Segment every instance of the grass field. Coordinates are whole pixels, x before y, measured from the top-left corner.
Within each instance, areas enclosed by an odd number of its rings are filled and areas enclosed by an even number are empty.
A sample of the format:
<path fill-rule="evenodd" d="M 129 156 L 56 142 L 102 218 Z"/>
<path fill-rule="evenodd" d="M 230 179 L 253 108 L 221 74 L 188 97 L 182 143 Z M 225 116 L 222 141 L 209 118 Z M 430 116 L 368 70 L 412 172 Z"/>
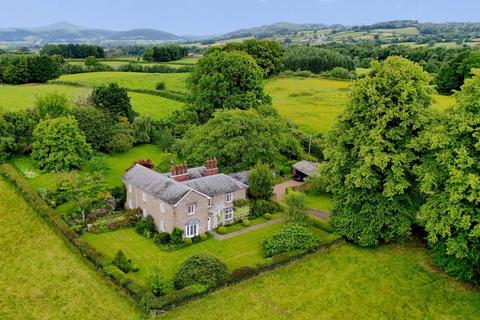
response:
<path fill-rule="evenodd" d="M 165 314 L 162 319 L 191 319 L 193 315 L 195 319 L 296 319 L 301 320 L 314 319 L 477 319 L 480 312 L 480 293 L 455 281 L 432 268 L 429 263 L 429 257 L 426 249 L 412 245 L 385 246 L 375 249 L 363 249 L 346 244 L 326 252 L 316 254 L 310 257 L 226 289 L 219 290 L 203 298 Z"/>
<path fill-rule="evenodd" d="M 155 85 L 162 80 L 166 85 L 166 89 L 177 91 L 185 91 L 185 81 L 188 76 L 188 73 L 144 73 L 122 72 L 94 72 L 92 73 L 85 73 L 61 76 L 58 80 L 63 81 L 95 86 L 106 83 L 112 82 L 116 82 L 120 85 L 127 88 L 155 90 Z"/>
<path fill-rule="evenodd" d="M 267 80 L 265 84 L 267 93 L 271 95 L 273 99 L 273 106 L 287 119 L 300 126 L 300 128 L 311 131 L 325 132 L 331 129 L 337 117 L 343 110 L 347 103 L 349 90 L 351 83 L 347 81 L 341 81 L 325 79 L 311 78 L 298 78 L 279 77 Z M 444 110 L 447 106 L 454 104 L 451 97 L 436 95 L 434 99 L 433 109 Z"/>
<path fill-rule="evenodd" d="M 281 227 L 282 223 L 278 223 L 221 241 L 210 239 L 179 250 L 168 252 L 160 250 L 151 240 L 139 235 L 132 229 L 127 229 L 99 234 L 85 234 L 83 238 L 107 257 L 112 259 L 118 250 L 122 249 L 126 256 L 139 266 L 140 270 L 136 273 L 127 274 L 134 279 L 143 282 L 147 278 L 150 268 L 156 265 L 160 268 L 166 278 L 171 279 L 181 263 L 192 254 L 197 253 L 204 253 L 213 255 L 225 262 L 230 270 L 243 266 L 254 266 L 267 260 L 262 256 L 261 247 L 261 242 L 263 238 Z M 320 238 L 329 234 L 328 233 L 316 228 L 315 234 Z"/>
<path fill-rule="evenodd" d="M 0 179 L 0 193 L 2 194 L 0 204 L 0 271 L 0 319 L 7 320 L 12 319 L 139 319 L 139 313 L 128 299 L 118 292 L 98 273 L 88 266 L 78 254 L 73 252 L 31 209 L 5 180 Z"/>
<path fill-rule="evenodd" d="M 174 111 L 179 109 L 185 104 L 176 100 L 168 99 L 163 97 L 140 93 L 132 92 L 128 92 L 131 99 L 131 103 L 135 111 L 141 114 L 148 115 L 154 119 L 159 120 L 169 115 Z"/>
<path fill-rule="evenodd" d="M 330 211 L 331 207 L 331 196 L 328 194 L 320 194 L 306 193 L 307 206 L 310 208 L 319 210 L 324 211 Z"/>

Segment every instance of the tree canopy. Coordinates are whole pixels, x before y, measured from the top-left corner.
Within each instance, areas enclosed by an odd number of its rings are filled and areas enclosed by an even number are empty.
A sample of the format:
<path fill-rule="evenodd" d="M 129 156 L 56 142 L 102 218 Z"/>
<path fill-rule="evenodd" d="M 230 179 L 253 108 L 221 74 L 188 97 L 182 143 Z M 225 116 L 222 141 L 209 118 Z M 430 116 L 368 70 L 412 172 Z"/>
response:
<path fill-rule="evenodd" d="M 258 162 L 251 170 L 248 176 L 248 184 L 249 188 L 248 190 L 251 197 L 255 199 L 269 200 L 273 194 L 274 176 L 271 169 L 266 165 L 260 162 Z"/>
<path fill-rule="evenodd" d="M 52 57 L 44 55 L 2 55 L 0 58 L 0 82 L 11 84 L 42 83 L 44 83 L 50 80 L 58 78 L 61 74 L 62 70 L 62 65 L 60 60 L 56 57 Z"/>
<path fill-rule="evenodd" d="M 111 117 L 115 119 L 119 117 L 126 117 L 131 123 L 136 115 L 130 102 L 130 98 L 126 89 L 120 86 L 116 83 L 110 83 L 107 85 L 103 84 L 95 88 L 94 89 L 90 97 L 92 104 L 97 108 L 111 115 Z"/>
<path fill-rule="evenodd" d="M 264 93 L 263 80 L 263 72 L 252 57 L 245 52 L 235 51 L 214 51 L 199 60 L 190 76 L 189 81 L 190 94 L 189 99 L 190 108 L 194 110 L 198 116 L 199 123 L 206 123 L 217 109 L 243 109 L 258 108 L 261 104 L 270 103 L 271 99 Z"/>
<path fill-rule="evenodd" d="M 419 155 L 415 150 L 413 143 L 424 129 L 427 118 L 427 108 L 431 102 L 429 82 L 429 75 L 418 65 L 401 57 L 390 57 L 382 63 L 372 63 L 372 72 L 363 79 L 357 81 L 352 85 L 350 101 L 344 112 L 327 138 L 327 147 L 324 152 L 327 160 L 326 171 L 329 178 L 329 188 L 333 195 L 332 214 L 331 221 L 339 233 L 363 246 L 375 246 L 381 241 L 389 242 L 404 239 L 409 233 L 420 204 L 418 190 L 412 168 L 419 160 Z"/>
<path fill-rule="evenodd" d="M 249 169 L 259 161 L 269 165 L 274 165 L 283 157 L 297 157 L 302 151 L 300 145 L 293 137 L 288 127 L 280 118 L 269 116 L 264 116 L 255 110 L 221 110 L 217 111 L 212 119 L 208 121 L 205 125 L 194 127 L 187 132 L 185 136 L 178 144 L 177 148 L 189 163 L 196 164 L 201 164 L 208 158 L 217 158 L 219 165 L 227 171 L 239 171 Z"/>
<path fill-rule="evenodd" d="M 457 106 L 449 111 L 429 128 L 423 137 L 422 144 L 427 150 L 426 154 L 421 163 L 416 169 L 421 182 L 421 190 L 424 194 L 426 199 L 420 210 L 419 218 L 427 231 L 429 243 L 433 246 L 433 257 L 434 263 L 442 267 L 451 274 L 465 281 L 480 283 L 480 212 L 477 207 L 480 202 L 480 164 L 478 160 L 480 156 L 480 137 L 478 133 L 480 129 L 480 70 L 475 70 L 473 79 L 467 79 L 460 92 L 456 94 Z"/>
<path fill-rule="evenodd" d="M 346 55 L 340 53 L 333 50 L 315 47 L 303 46 L 297 47 L 290 47 L 286 49 L 284 62 L 285 66 L 285 69 L 294 71 L 301 70 L 307 70 L 316 73 L 318 73 L 331 70 L 336 67 L 341 67 L 350 70 L 354 70 L 355 66 L 352 58 Z"/>

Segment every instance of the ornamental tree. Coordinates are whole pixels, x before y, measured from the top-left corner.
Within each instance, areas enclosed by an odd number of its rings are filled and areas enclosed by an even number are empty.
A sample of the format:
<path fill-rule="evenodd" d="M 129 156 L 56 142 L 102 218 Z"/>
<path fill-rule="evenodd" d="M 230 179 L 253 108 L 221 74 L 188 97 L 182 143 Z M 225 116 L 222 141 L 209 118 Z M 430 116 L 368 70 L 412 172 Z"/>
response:
<path fill-rule="evenodd" d="M 196 112 L 200 123 L 205 123 L 211 118 L 215 110 L 220 109 L 244 109 L 256 108 L 265 103 L 270 103 L 271 99 L 264 93 L 263 82 L 263 72 L 252 57 L 245 52 L 235 51 L 229 52 L 216 50 L 210 53 L 199 60 L 190 76 L 188 83 L 190 89 L 189 102 L 190 108 Z"/>
<path fill-rule="evenodd" d="M 325 168 L 329 179 L 329 189 L 332 193 L 333 199 L 331 222 L 339 233 L 362 246 L 375 246 L 381 241 L 390 242 L 404 239 L 409 233 L 419 207 L 419 195 L 412 167 L 419 162 L 420 157 L 413 144 L 424 128 L 428 118 L 427 109 L 431 102 L 429 82 L 429 76 L 420 66 L 406 59 L 398 57 L 390 57 L 382 63 L 374 62 L 372 66 L 372 72 L 363 79 L 357 81 L 352 85 L 350 101 L 345 111 L 327 138 L 325 153 L 328 163 Z"/>
<path fill-rule="evenodd" d="M 285 222 L 294 223 L 306 224 L 308 220 L 308 210 L 305 193 L 298 192 L 294 191 L 290 191 L 285 195 L 284 200 L 285 206 L 286 204 L 285 217 L 284 216 Z"/>
<path fill-rule="evenodd" d="M 248 181 L 249 189 L 248 189 L 250 196 L 254 199 L 258 199 L 269 200 L 272 196 L 273 193 L 274 177 L 272 172 L 268 165 L 266 165 L 258 161 L 254 168 L 250 172 L 248 176 Z"/>
<path fill-rule="evenodd" d="M 41 121 L 36 127 L 33 132 L 32 157 L 38 161 L 39 167 L 48 171 L 65 171 L 74 168 L 80 168 L 83 161 L 91 155 L 91 148 L 86 142 L 85 137 L 78 128 L 77 121 L 72 117 L 58 117 L 60 118 L 49 119 Z"/>
<path fill-rule="evenodd" d="M 475 70 L 473 78 L 466 80 L 461 91 L 456 94 L 457 106 L 447 112 L 445 116 L 431 126 L 429 130 L 423 137 L 422 145 L 428 150 L 421 164 L 416 169 L 421 182 L 421 190 L 427 199 L 420 209 L 419 219 L 424 225 L 428 235 L 428 242 L 433 248 L 433 259 L 435 264 L 443 268 L 449 273 L 465 281 L 480 283 L 480 213 L 479 209 L 480 195 L 480 136 L 480 70 Z"/>

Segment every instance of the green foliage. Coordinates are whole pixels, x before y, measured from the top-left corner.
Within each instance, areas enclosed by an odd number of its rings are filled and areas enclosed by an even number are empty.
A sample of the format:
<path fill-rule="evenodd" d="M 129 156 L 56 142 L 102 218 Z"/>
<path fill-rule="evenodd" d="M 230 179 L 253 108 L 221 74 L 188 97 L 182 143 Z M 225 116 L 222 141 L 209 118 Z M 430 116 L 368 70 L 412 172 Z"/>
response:
<path fill-rule="evenodd" d="M 262 216 L 267 213 L 275 213 L 280 212 L 283 210 L 282 209 L 278 203 L 274 201 L 268 200 L 257 200 L 252 203 L 252 216 L 257 217 Z"/>
<path fill-rule="evenodd" d="M 172 151 L 175 144 L 176 140 L 170 129 L 166 128 L 167 129 L 163 129 L 155 130 L 153 133 L 153 138 L 152 136 L 153 143 L 157 145 L 159 148 L 165 152 L 170 152 Z M 170 167 L 166 170 L 168 171 Z"/>
<path fill-rule="evenodd" d="M 146 115 L 135 118 L 133 122 L 134 140 L 136 144 L 149 143 L 151 142 L 154 135 L 155 127 L 151 118 Z"/>
<path fill-rule="evenodd" d="M 60 93 L 54 92 L 45 95 L 37 97 L 35 103 L 35 110 L 41 119 L 63 117 L 68 116 L 70 113 L 69 101 L 66 95 Z"/>
<path fill-rule="evenodd" d="M 149 286 L 151 289 L 152 294 L 157 297 L 165 295 L 168 288 L 168 284 L 165 279 L 159 267 L 155 266 L 151 268 L 149 276 Z"/>
<path fill-rule="evenodd" d="M 118 250 L 112 262 L 115 265 L 121 270 L 126 273 L 132 271 L 132 264 L 130 260 L 128 259 L 127 258 L 121 249 L 119 250 Z"/>
<path fill-rule="evenodd" d="M 350 103 L 328 137 L 328 146 L 325 150 L 325 156 L 329 161 L 325 168 L 333 198 L 331 221 L 338 233 L 363 246 L 375 246 L 381 241 L 389 242 L 403 240 L 410 232 L 412 223 L 418 211 L 420 198 L 413 169 L 420 158 L 413 144 L 423 130 L 428 119 L 427 109 L 431 101 L 429 82 L 429 76 L 416 64 L 401 57 L 389 57 L 382 64 L 373 62 L 371 73 L 364 78 L 355 82 L 352 87 Z"/>
<path fill-rule="evenodd" d="M 73 203 L 73 208 L 74 210 L 70 213 L 80 215 L 83 221 L 85 221 L 86 214 L 90 211 L 102 200 L 99 196 L 102 192 L 105 192 L 105 187 L 104 183 L 103 178 L 100 173 L 94 173 L 86 176 L 81 176 L 73 181 L 71 185 L 66 187 L 69 191 L 68 192 L 68 197 Z"/>
<path fill-rule="evenodd" d="M 184 238 L 183 241 L 186 246 L 189 246 L 193 244 L 193 242 L 192 238 Z"/>
<path fill-rule="evenodd" d="M 80 44 L 47 44 L 41 49 L 41 54 L 50 55 L 59 55 L 65 58 L 69 58 L 82 59 L 87 58 L 92 56 L 96 58 L 105 58 L 105 53 L 102 47 L 94 45 Z"/>
<path fill-rule="evenodd" d="M 92 93 L 90 99 L 94 106 L 103 111 L 109 113 L 112 118 L 115 119 L 119 117 L 125 117 L 131 122 L 132 122 L 136 114 L 133 110 L 132 106 L 130 103 L 130 98 L 126 89 L 121 87 L 116 83 L 111 83 L 107 85 L 103 84 L 99 86 L 94 88 Z"/>
<path fill-rule="evenodd" d="M 87 142 L 91 145 L 94 150 L 104 152 L 109 152 L 113 133 L 113 129 L 115 126 L 115 121 L 105 112 L 92 106 L 78 106 L 73 109 L 73 114 L 77 121 L 79 128 L 84 134 Z"/>
<path fill-rule="evenodd" d="M 480 180 L 480 167 L 477 160 L 480 156 L 478 131 L 480 127 L 480 71 L 476 70 L 473 78 L 466 80 L 460 92 L 456 94 L 457 106 L 432 124 L 421 140 L 421 147 L 425 149 L 426 154 L 416 171 L 421 183 L 421 189 L 426 199 L 420 210 L 419 217 L 427 232 L 427 238 L 433 249 L 433 259 L 435 263 L 443 268 L 449 273 L 465 281 L 480 283 L 480 214 L 478 210 L 478 205 L 480 198 L 477 185 Z"/>
<path fill-rule="evenodd" d="M 134 138 L 135 133 L 134 129 L 131 123 L 129 123 L 127 118 L 121 118 L 112 128 L 112 135 L 110 140 L 107 146 L 107 151 L 110 152 L 117 153 L 124 152 L 132 148 L 135 141 L 135 136 Z"/>
<path fill-rule="evenodd" d="M 10 112 L 6 112 L 0 115 L 0 162 L 5 159 L 11 153 L 28 153 L 31 149 L 33 131 L 38 123 L 38 115 L 33 110 L 23 110 L 25 111 Z M 3 152 L 3 158 L 2 155 L 2 150 Z"/>
<path fill-rule="evenodd" d="M 265 164 L 272 165 L 281 161 L 282 155 L 293 157 L 299 156 L 302 152 L 298 143 L 293 137 L 285 122 L 278 118 L 267 116 L 263 116 L 254 110 L 224 110 L 215 112 L 215 117 L 202 126 L 194 127 L 188 131 L 183 139 L 179 141 L 177 147 L 188 163 L 193 164 L 203 163 L 205 159 L 216 158 L 220 167 L 227 171 L 239 171 L 249 169 L 259 161 Z"/>
<path fill-rule="evenodd" d="M 221 234 L 225 234 L 229 231 L 228 230 L 225 226 L 219 226 L 217 229 L 217 233 Z"/>
<path fill-rule="evenodd" d="M 8 84 L 42 83 L 44 83 L 50 80 L 58 78 L 61 74 L 61 63 L 57 58 L 44 55 L 2 55 L 0 58 L 0 82 Z"/>
<path fill-rule="evenodd" d="M 188 52 L 188 48 L 173 44 L 167 44 L 169 45 L 155 46 L 156 47 L 146 49 L 143 58 L 146 61 L 153 62 L 151 61 L 158 62 L 167 62 L 180 59 L 186 56 Z"/>
<path fill-rule="evenodd" d="M 171 239 L 171 235 L 167 232 L 161 232 L 155 235 L 155 242 L 158 244 L 166 245 L 166 244 L 170 243 Z"/>
<path fill-rule="evenodd" d="M 345 68 L 341 67 L 336 67 L 332 69 L 333 70 L 323 72 L 321 76 L 337 79 L 344 79 L 348 80 L 352 79 L 356 77 L 355 73 L 350 71 Z"/>
<path fill-rule="evenodd" d="M 85 66 L 89 67 L 90 66 L 94 66 L 98 65 L 99 62 L 98 61 L 96 57 L 94 56 L 89 56 L 85 58 L 84 62 Z"/>
<path fill-rule="evenodd" d="M 273 193 L 274 177 L 272 171 L 269 167 L 258 161 L 257 163 L 250 172 L 248 176 L 248 184 L 249 188 L 248 191 L 250 196 L 254 199 L 259 199 L 268 200 L 272 197 Z"/>
<path fill-rule="evenodd" d="M 245 52 L 234 51 L 230 52 L 226 51 L 214 51 L 199 60 L 190 76 L 188 81 L 190 89 L 189 101 L 190 107 L 196 114 L 200 123 L 206 123 L 217 109 L 247 109 L 256 108 L 265 103 L 270 103 L 271 99 L 263 92 L 263 72 L 257 65 L 254 59 Z"/>
<path fill-rule="evenodd" d="M 230 51 L 237 50 L 245 51 L 254 58 L 258 66 L 263 69 L 264 75 L 266 78 L 280 73 L 283 69 L 283 63 L 284 47 L 277 42 L 272 40 L 264 40 L 248 39 L 240 43 L 236 43 L 230 42 L 225 45 L 224 50 Z"/>
<path fill-rule="evenodd" d="M 262 246 L 265 257 L 270 257 L 289 252 L 294 250 L 311 251 L 315 250 L 318 244 L 318 240 L 308 229 L 301 225 L 292 223 L 286 225 L 281 229 L 272 235 L 266 238 L 262 242 Z"/>
<path fill-rule="evenodd" d="M 161 90 L 165 90 L 166 88 L 165 82 L 163 81 L 161 81 L 157 83 L 155 87 L 157 91 L 158 90 L 161 91 Z"/>
<path fill-rule="evenodd" d="M 212 288 L 222 284 L 226 279 L 228 274 L 226 265 L 222 261 L 215 257 L 210 255 L 195 254 L 184 261 L 175 275 L 174 280 L 174 287 L 178 290 L 190 285 L 199 284 Z"/>
<path fill-rule="evenodd" d="M 244 207 L 239 207 L 234 209 L 235 213 L 234 215 L 235 221 L 241 221 L 245 220 L 249 217 L 250 213 L 250 207 L 248 206 L 242 206 Z"/>
<path fill-rule="evenodd" d="M 183 243 L 183 237 L 184 231 L 181 229 L 175 227 L 172 232 L 171 235 L 171 244 L 174 245 L 182 245 Z"/>
<path fill-rule="evenodd" d="M 349 70 L 353 70 L 355 66 L 353 60 L 348 56 L 332 50 L 322 48 L 306 46 L 300 46 L 298 47 L 288 47 L 285 52 L 285 61 L 284 59 L 285 69 L 294 71 L 301 70 L 307 70 L 316 73 L 330 70 L 336 67 L 341 67 Z"/>
<path fill-rule="evenodd" d="M 266 213 L 263 215 L 266 220 L 271 220 L 272 218 L 272 214 L 270 213 Z"/>
<path fill-rule="evenodd" d="M 247 219 L 243 219 L 242 222 L 242 224 L 244 227 L 248 227 L 252 225 L 252 222 L 251 221 Z"/>
<path fill-rule="evenodd" d="M 300 192 L 290 191 L 285 195 L 284 200 L 285 206 L 286 204 L 285 216 L 284 218 L 286 222 L 302 224 L 307 224 L 308 220 L 308 209 L 306 201 L 306 198 L 304 194 Z"/>
<path fill-rule="evenodd" d="M 148 238 L 152 237 L 157 233 L 157 229 L 152 216 L 148 216 L 138 221 L 135 227 L 136 232 Z M 164 237 L 163 235 L 162 240 Z"/>
<path fill-rule="evenodd" d="M 444 94 L 452 94 L 453 90 L 458 90 L 463 83 L 465 75 L 461 67 L 463 61 L 468 55 L 468 51 L 460 51 L 454 55 L 449 59 L 444 61 L 439 70 L 435 80 L 438 92 Z"/>
<path fill-rule="evenodd" d="M 39 167 L 49 171 L 65 171 L 74 168 L 80 168 L 84 160 L 90 156 L 91 152 L 90 146 L 86 143 L 85 138 L 78 128 L 77 121 L 72 117 L 59 117 L 59 118 L 44 120 L 39 123 L 33 132 L 32 157 L 37 160 Z"/>

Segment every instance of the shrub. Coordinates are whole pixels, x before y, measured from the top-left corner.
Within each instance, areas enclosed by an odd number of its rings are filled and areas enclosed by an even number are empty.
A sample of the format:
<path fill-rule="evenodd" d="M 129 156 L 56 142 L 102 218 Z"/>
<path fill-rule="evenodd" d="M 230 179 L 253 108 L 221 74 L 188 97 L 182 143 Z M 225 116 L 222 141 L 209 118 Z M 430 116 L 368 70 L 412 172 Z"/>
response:
<path fill-rule="evenodd" d="M 293 191 L 289 191 L 284 197 L 284 201 L 287 207 L 285 214 L 285 221 L 295 223 L 305 224 L 309 221 L 307 204 L 306 203 L 306 198 L 304 194 L 300 192 Z"/>
<path fill-rule="evenodd" d="M 203 241 L 207 240 L 208 239 L 208 235 L 205 233 L 201 234 L 200 235 L 200 240 Z"/>
<path fill-rule="evenodd" d="M 274 217 L 271 216 L 273 215 L 269 213 L 265 213 L 264 216 L 264 217 L 266 220 L 270 220 Z"/>
<path fill-rule="evenodd" d="M 201 284 L 210 288 L 218 286 L 226 280 L 228 274 L 226 265 L 220 260 L 214 256 L 197 254 L 190 257 L 185 261 L 182 264 L 174 277 L 174 286 L 177 290 L 193 284 Z"/>
<path fill-rule="evenodd" d="M 156 226 L 152 217 L 151 216 L 147 216 L 147 217 L 138 221 L 135 227 L 136 232 L 148 238 L 152 237 L 157 231 Z"/>
<path fill-rule="evenodd" d="M 306 228 L 298 224 L 288 224 L 272 235 L 266 238 L 262 242 L 263 252 L 266 257 L 270 257 L 295 250 L 313 251 L 318 246 L 318 241 L 314 235 Z"/>
<path fill-rule="evenodd" d="M 155 88 L 160 91 L 163 90 L 167 89 L 166 88 L 165 82 L 161 81 L 157 83 Z"/>
<path fill-rule="evenodd" d="M 250 206 L 250 201 L 247 199 L 237 199 L 233 201 L 235 211 L 239 208 L 243 207 Z"/>
<path fill-rule="evenodd" d="M 258 162 L 250 172 L 248 176 L 248 183 L 249 187 L 248 191 L 250 195 L 253 199 L 259 199 L 268 200 L 272 197 L 273 193 L 274 176 L 269 166 Z"/>
<path fill-rule="evenodd" d="M 160 232 L 160 233 L 155 235 L 155 242 L 158 244 L 168 244 L 171 240 L 171 235 L 167 232 Z"/>
<path fill-rule="evenodd" d="M 327 232 L 334 232 L 334 229 L 328 222 L 318 218 L 314 217 L 310 217 L 310 221 L 311 225 Z"/>
<path fill-rule="evenodd" d="M 165 295 L 168 285 L 160 270 L 157 266 L 151 268 L 148 281 L 149 282 L 149 286 L 151 289 L 152 294 L 156 296 L 157 297 Z"/>
<path fill-rule="evenodd" d="M 225 226 L 220 226 L 219 228 L 218 226 L 217 233 L 222 234 L 226 234 L 228 230 Z"/>
<path fill-rule="evenodd" d="M 273 201 L 262 200 L 258 200 L 254 202 L 253 201 L 252 210 L 252 215 L 256 217 L 262 216 L 266 213 L 274 213 L 282 211 L 282 209 L 278 203 Z"/>
<path fill-rule="evenodd" d="M 116 283 L 122 285 L 126 283 L 128 279 L 123 271 L 118 268 L 117 266 L 112 264 L 113 265 L 106 266 L 104 269 L 105 273 Z"/>
<path fill-rule="evenodd" d="M 184 238 L 183 241 L 185 244 L 186 245 L 188 246 L 193 244 L 193 242 L 192 238 Z"/>
<path fill-rule="evenodd" d="M 241 280 L 249 277 L 255 274 L 256 272 L 255 268 L 253 268 L 249 266 L 244 266 L 233 270 L 232 275 L 233 280 Z"/>
<path fill-rule="evenodd" d="M 246 219 L 245 218 L 242 222 L 242 225 L 245 227 L 251 226 L 252 224 L 250 220 Z"/>
<path fill-rule="evenodd" d="M 246 219 L 247 219 L 250 214 L 250 207 L 248 206 L 244 206 L 236 209 L 235 210 L 235 221 L 242 221 Z"/>
<path fill-rule="evenodd" d="M 179 245 L 183 244 L 183 235 L 184 231 L 178 228 L 174 228 L 171 234 L 171 243 L 174 245 Z"/>
<path fill-rule="evenodd" d="M 118 250 L 112 262 L 115 265 L 121 270 L 126 273 L 127 273 L 132 270 L 132 265 L 130 260 L 128 259 L 127 258 L 121 249 L 119 250 Z"/>
<path fill-rule="evenodd" d="M 142 298 L 140 303 L 142 307 L 146 310 L 163 310 L 169 308 L 169 307 L 178 305 L 186 301 L 191 298 L 202 294 L 206 292 L 207 288 L 202 285 L 191 285 L 193 286 L 188 286 L 180 290 L 178 290 L 161 297 L 156 297 L 150 292 L 146 293 Z"/>

